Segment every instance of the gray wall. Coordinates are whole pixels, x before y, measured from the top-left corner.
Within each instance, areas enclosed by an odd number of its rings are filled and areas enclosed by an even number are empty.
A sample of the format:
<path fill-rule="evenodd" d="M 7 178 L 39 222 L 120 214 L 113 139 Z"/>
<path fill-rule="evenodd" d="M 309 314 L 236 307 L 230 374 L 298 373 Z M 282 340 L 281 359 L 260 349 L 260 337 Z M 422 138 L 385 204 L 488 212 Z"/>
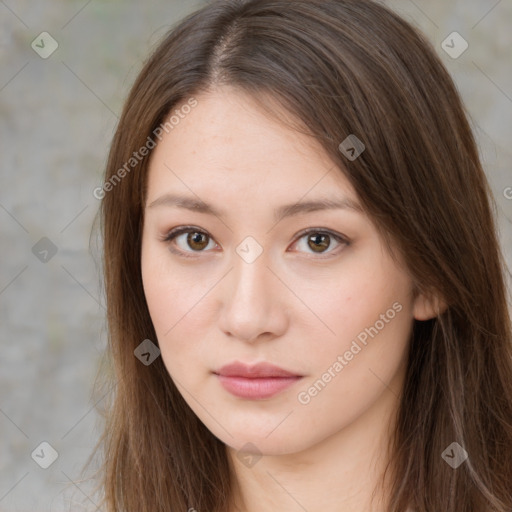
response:
<path fill-rule="evenodd" d="M 107 151 L 123 100 L 145 57 L 172 24 L 201 5 L 201 1 L 154 0 L 149 7 L 138 1 L 80 1 L 48 0 L 36 3 L 25 0 L 0 0 L 0 223 L 1 229 L 0 290 L 0 511 L 56 511 L 81 509 L 78 502 L 95 509 L 87 483 L 78 481 L 81 469 L 98 436 L 100 426 L 93 406 L 103 398 L 91 392 L 105 343 L 104 305 L 100 290 L 101 277 L 88 244 L 93 220 L 99 204 L 91 192 L 99 185 Z M 388 3 L 426 33 L 454 77 L 468 109 L 482 153 L 484 164 L 498 203 L 502 241 L 510 268 L 512 259 L 512 193 L 511 150 L 512 120 L 512 3 L 503 1 L 461 0 L 453 2 L 418 0 L 397 0 Z M 441 48 L 441 42 L 455 30 L 470 44 L 467 50 L 455 60 Z M 39 54 L 51 50 L 51 39 L 36 37 L 45 30 L 59 43 L 56 51 L 44 60 L 30 47 L 33 40 Z M 49 442 L 59 456 L 46 470 L 38 465 L 51 462 L 51 450 L 40 442 Z M 447 39 L 453 53 L 460 48 L 460 42 Z"/>

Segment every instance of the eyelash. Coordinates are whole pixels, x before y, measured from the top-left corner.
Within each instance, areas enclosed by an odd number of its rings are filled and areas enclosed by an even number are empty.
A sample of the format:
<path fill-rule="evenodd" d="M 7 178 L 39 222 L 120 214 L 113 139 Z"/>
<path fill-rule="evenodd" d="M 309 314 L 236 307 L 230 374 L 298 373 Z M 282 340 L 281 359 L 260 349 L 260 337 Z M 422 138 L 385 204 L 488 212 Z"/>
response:
<path fill-rule="evenodd" d="M 180 235 L 187 233 L 199 233 L 207 236 L 212 242 L 214 239 L 206 232 L 193 226 L 183 226 L 172 229 L 161 240 L 169 245 Z M 310 234 L 316 234 L 327 235 L 335 239 L 339 243 L 349 247 L 350 242 L 346 237 L 328 230 L 316 228 L 309 228 L 298 233 L 296 240 L 297 241 Z M 206 251 L 184 251 L 170 247 L 172 253 L 188 258 L 195 258 L 198 256 L 193 256 L 189 253 L 195 253 L 199 254 Z M 326 259 L 331 257 L 331 253 L 336 251 L 336 249 L 327 253 L 318 253 L 318 256 L 314 257 L 316 259 Z M 322 256 L 322 254 L 328 254 L 328 256 Z"/>

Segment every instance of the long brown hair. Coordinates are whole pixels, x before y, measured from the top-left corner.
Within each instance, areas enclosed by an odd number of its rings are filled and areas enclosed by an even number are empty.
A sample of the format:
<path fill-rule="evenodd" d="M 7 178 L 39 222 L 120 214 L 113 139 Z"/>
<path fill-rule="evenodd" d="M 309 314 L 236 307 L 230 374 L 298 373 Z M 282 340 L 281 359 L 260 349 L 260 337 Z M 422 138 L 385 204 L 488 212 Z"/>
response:
<path fill-rule="evenodd" d="M 147 144 L 174 109 L 216 86 L 228 85 L 250 93 L 273 116 L 277 105 L 290 114 L 295 128 L 316 137 L 353 186 L 364 207 L 391 246 L 402 254 L 417 291 L 440 297 L 448 307 L 434 319 L 414 322 L 406 378 L 390 450 L 388 511 L 503 512 L 512 510 L 512 337 L 504 275 L 506 271 L 495 228 L 495 208 L 461 99 L 453 82 L 428 40 L 385 6 L 369 0 L 228 0 L 214 2 L 187 17 L 169 32 L 142 69 L 128 97 L 114 137 L 106 169 L 100 214 L 104 249 L 104 273 L 112 373 L 104 372 L 113 387 L 106 410 L 105 432 L 98 445 L 104 458 L 101 474 L 103 502 L 109 512 L 169 512 L 173 511 L 226 512 L 231 504 L 233 484 L 225 446 L 198 420 L 171 380 L 160 357 L 147 367 L 134 356 L 134 349 L 146 338 L 158 344 L 145 300 L 139 261 L 149 155 L 127 164 L 135 151 Z M 339 149 L 340 143 L 353 133 L 365 144 L 365 151 L 352 162 Z M 455 441 L 467 451 L 468 459 L 454 470 L 441 455 Z"/>

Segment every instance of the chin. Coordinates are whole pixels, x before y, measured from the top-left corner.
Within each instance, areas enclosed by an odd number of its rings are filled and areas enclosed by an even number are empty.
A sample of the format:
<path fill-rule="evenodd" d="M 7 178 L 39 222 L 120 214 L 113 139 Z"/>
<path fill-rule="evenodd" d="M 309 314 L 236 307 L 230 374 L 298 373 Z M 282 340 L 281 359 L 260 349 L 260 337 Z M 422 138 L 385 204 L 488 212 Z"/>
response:
<path fill-rule="evenodd" d="M 233 432 L 233 437 L 226 436 L 225 433 L 219 439 L 228 447 L 237 452 L 242 452 L 257 455 L 271 456 L 288 455 L 300 452 L 311 446 L 312 441 L 303 437 L 299 438 L 292 437 L 288 434 L 284 435 L 280 435 L 272 433 L 267 438 L 268 430 L 260 431 L 251 430 L 247 429 L 242 432 Z"/>

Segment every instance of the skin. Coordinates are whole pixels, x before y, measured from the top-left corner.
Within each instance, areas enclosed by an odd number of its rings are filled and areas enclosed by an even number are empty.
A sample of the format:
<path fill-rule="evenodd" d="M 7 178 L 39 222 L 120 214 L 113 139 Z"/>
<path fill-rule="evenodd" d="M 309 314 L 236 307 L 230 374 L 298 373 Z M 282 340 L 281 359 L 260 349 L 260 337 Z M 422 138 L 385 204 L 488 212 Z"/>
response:
<path fill-rule="evenodd" d="M 414 300 L 412 279 L 401 262 L 392 259 L 370 218 L 362 211 L 346 208 L 308 212 L 274 221 L 274 208 L 323 197 L 348 198 L 358 205 L 358 199 L 348 181 L 315 140 L 290 129 L 268 117 L 248 95 L 227 86 L 197 97 L 198 105 L 156 145 L 150 160 L 142 245 L 141 264 L 145 295 L 165 366 L 189 406 L 213 434 L 225 443 L 232 466 L 236 491 L 231 511 L 258 512 L 282 511 L 339 512 L 342 503 L 344 512 L 383 510 L 380 491 L 372 507 L 369 501 L 387 460 L 386 449 L 402 387 L 413 319 L 424 320 L 433 316 L 433 306 L 421 295 Z M 251 364 L 265 360 L 304 377 L 270 399 L 254 400 L 235 397 L 223 388 L 213 371 L 236 360 Z M 352 341 L 397 303 L 402 307 L 368 343 L 324 386 L 306 405 L 297 396 L 312 386 L 351 346 Z M 202 200 L 223 211 L 222 217 L 164 204 L 149 206 L 167 192 Z M 235 250 L 248 235 L 254 238 L 264 251 L 249 264 Z M 162 241 L 172 228 L 191 225 L 208 235 L 195 244 L 184 233 L 172 241 Z M 318 242 L 318 236 L 297 236 L 307 227 L 348 237 L 349 245 L 328 236 L 325 247 Z M 240 449 L 250 441 L 256 448 L 250 452 L 264 455 L 256 461 L 237 456 Z M 171 253 L 172 248 L 190 256 Z"/>

